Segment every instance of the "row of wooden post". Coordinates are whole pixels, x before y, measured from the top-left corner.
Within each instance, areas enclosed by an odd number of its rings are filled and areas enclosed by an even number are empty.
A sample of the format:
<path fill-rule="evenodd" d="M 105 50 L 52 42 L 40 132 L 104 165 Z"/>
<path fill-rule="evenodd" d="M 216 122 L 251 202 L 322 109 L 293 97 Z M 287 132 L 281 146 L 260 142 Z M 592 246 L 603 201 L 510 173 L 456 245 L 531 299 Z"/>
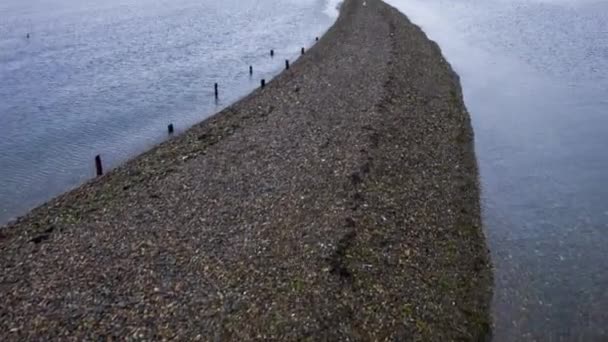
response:
<path fill-rule="evenodd" d="M 95 158 L 96 173 L 98 177 L 103 175 L 103 166 L 101 156 L 97 155 Z M 219 84 L 215 82 L 214 87 L 214 93 L 216 101 L 219 97 Z M 174 133 L 174 125 L 169 123 L 168 128 L 168 134 L 171 135 Z M 288 70 L 290 69 L 290 62 L 287 58 L 285 61 L 285 69 Z M 264 90 L 266 83 L 265 79 L 261 79 L 260 86 Z M 253 76 L 253 66 L 249 66 L 249 74 Z M 270 56 L 274 58 L 275 52 L 271 48 L 270 52 Z M 304 55 L 305 53 L 305 49 L 303 46 L 301 49 L 301 54 Z M 315 40 L 319 42 L 319 37 L 316 37 Z M 29 39 L 29 33 L 28 36 Z"/>

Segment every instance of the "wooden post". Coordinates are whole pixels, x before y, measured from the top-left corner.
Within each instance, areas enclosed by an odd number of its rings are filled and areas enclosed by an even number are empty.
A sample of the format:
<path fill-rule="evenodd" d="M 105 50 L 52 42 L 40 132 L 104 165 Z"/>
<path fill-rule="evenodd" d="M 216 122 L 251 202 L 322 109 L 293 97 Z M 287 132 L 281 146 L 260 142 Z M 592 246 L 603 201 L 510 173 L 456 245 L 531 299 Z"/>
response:
<path fill-rule="evenodd" d="M 286 70 L 289 70 L 290 68 L 290 64 L 289 60 L 285 60 L 285 66 Z"/>
<path fill-rule="evenodd" d="M 174 133 L 174 128 L 173 124 L 169 124 L 168 127 L 168 134 L 170 135 Z"/>
<path fill-rule="evenodd" d="M 95 158 L 96 169 L 96 173 L 98 177 L 103 175 L 103 170 L 102 161 L 100 155 L 97 155 Z"/>
<path fill-rule="evenodd" d="M 219 96 L 218 83 L 216 83 L 214 84 L 215 98 L 217 99 Z"/>
<path fill-rule="evenodd" d="M 252 75 L 253 73 L 253 67 L 251 66 L 249 66 L 249 74 Z"/>
<path fill-rule="evenodd" d="M 263 89 L 265 86 L 265 79 L 262 79 L 261 82 L 261 88 Z"/>
<path fill-rule="evenodd" d="M 304 55 L 305 53 L 305 49 L 303 46 L 301 49 L 301 54 Z"/>
<path fill-rule="evenodd" d="M 273 57 L 274 57 L 274 50 L 271 49 L 270 52 L 270 56 Z"/>
<path fill-rule="evenodd" d="M 318 41 L 319 41 L 319 37 L 316 37 L 315 40 Z"/>

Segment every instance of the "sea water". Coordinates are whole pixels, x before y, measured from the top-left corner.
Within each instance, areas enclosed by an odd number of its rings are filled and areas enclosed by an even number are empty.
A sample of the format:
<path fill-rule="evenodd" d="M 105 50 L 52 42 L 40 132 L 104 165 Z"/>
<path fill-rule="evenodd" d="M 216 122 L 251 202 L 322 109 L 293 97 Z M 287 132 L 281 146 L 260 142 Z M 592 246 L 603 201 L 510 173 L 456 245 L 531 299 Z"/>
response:
<path fill-rule="evenodd" d="M 608 1 L 590 0 L 387 0 L 422 28 L 442 49 L 444 54 L 461 78 L 466 104 L 471 115 L 482 188 L 483 221 L 495 271 L 495 284 L 493 305 L 494 335 L 496 341 L 591 341 L 608 340 L 608 38 Z"/>
<path fill-rule="evenodd" d="M 338 14 L 336 0 L 110 0 L 1 0 L 0 9 L 0 225 L 34 207 L 94 177 L 94 157 L 100 153 L 106 169 L 120 164 L 167 138 L 167 125 L 173 123 L 178 133 L 203 120 L 253 90 L 263 78 L 269 79 L 283 69 L 285 59 L 296 59 L 301 47 L 308 47 L 332 25 Z M 219 100 L 214 99 L 214 83 L 219 83 Z M 269 56 L 271 48 L 275 51 L 274 59 Z M 249 75 L 250 64 L 255 72 Z"/>

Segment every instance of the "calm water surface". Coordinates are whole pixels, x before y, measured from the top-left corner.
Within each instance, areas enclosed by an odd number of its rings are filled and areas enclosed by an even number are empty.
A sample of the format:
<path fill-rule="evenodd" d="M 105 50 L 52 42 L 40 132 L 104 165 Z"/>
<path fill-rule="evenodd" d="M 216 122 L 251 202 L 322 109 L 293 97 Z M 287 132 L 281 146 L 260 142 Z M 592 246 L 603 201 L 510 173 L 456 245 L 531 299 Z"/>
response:
<path fill-rule="evenodd" d="M 0 117 L 3 125 L 0 140 L 0 224 L 94 176 L 93 157 L 100 153 L 107 168 L 113 167 L 166 138 L 167 125 L 173 122 L 178 132 L 204 119 L 254 89 L 262 78 L 271 78 L 283 68 L 285 59 L 297 58 L 301 46 L 309 46 L 335 21 L 337 0 L 103 0 L 0 0 Z M 215 81 L 220 84 L 221 99 L 216 103 L 212 92 Z M 250 79 L 248 65 L 254 65 L 254 75 Z M 269 56 L 269 49 L 274 49 L 276 54 L 272 60 Z"/>
<path fill-rule="evenodd" d="M 476 151 L 480 168 L 483 197 L 484 224 L 495 267 L 495 293 L 493 304 L 495 341 L 537 340 L 542 341 L 608 341 L 608 1 L 560 0 L 389 0 L 436 41 L 461 77 L 466 103 L 471 114 L 476 137 Z"/>

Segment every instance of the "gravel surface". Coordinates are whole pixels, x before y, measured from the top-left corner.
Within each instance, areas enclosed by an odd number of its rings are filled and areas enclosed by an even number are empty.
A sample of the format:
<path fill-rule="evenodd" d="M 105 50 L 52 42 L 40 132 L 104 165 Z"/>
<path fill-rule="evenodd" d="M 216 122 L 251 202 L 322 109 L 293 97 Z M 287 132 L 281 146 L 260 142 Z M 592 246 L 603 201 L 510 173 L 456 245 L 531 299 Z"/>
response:
<path fill-rule="evenodd" d="M 53 339 L 238 340 L 264 339 L 311 340 L 479 340 L 488 336 L 488 301 L 490 296 L 491 272 L 480 223 L 479 194 L 471 128 L 457 78 L 435 44 L 401 14 L 378 0 L 345 0 L 337 23 L 313 48 L 271 83 L 210 119 L 115 170 L 36 209 L 0 232 L 0 341 Z"/>

